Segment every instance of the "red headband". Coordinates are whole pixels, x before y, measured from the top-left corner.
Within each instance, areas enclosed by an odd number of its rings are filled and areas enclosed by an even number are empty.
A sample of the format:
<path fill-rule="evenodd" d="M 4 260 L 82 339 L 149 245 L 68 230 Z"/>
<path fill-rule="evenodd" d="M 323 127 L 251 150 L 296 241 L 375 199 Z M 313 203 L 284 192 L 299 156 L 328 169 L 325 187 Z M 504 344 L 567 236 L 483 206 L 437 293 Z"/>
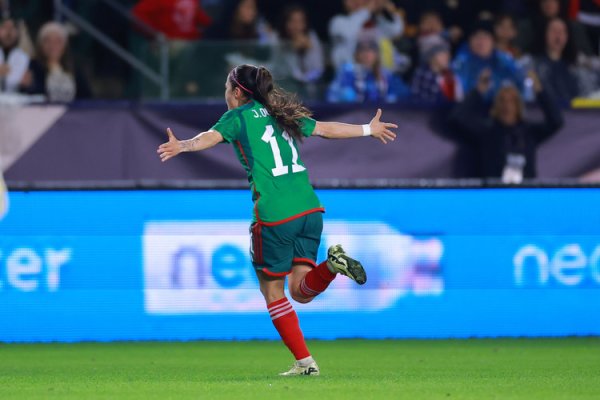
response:
<path fill-rule="evenodd" d="M 235 75 L 235 71 L 233 71 L 231 76 L 235 83 L 243 90 L 252 95 L 253 95 L 253 92 L 245 87 L 236 79 Z"/>

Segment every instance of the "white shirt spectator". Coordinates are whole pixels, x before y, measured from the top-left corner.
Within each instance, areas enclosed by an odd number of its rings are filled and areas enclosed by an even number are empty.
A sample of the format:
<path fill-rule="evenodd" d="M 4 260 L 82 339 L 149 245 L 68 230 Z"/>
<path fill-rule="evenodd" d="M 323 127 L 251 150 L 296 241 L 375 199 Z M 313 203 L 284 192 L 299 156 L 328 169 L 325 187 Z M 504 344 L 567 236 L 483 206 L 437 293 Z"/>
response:
<path fill-rule="evenodd" d="M 19 46 L 19 28 L 13 19 L 5 19 L 0 22 L 0 92 L 17 92 L 29 67 L 29 55 L 23 51 Z"/>
<path fill-rule="evenodd" d="M 304 52 L 299 52 L 295 50 L 289 45 L 284 48 L 282 55 L 288 71 L 295 80 L 306 83 L 316 81 L 322 76 L 324 69 L 324 55 L 322 46 L 318 37 L 314 31 L 309 31 L 308 35 L 311 45 L 309 49 Z"/>
<path fill-rule="evenodd" d="M 29 55 L 19 48 L 15 47 L 8 53 L 8 57 L 0 48 L 0 65 L 7 64 L 9 69 L 7 75 L 3 77 L 0 77 L 0 92 L 17 92 L 20 84 L 28 68 L 30 60 Z"/>
<path fill-rule="evenodd" d="M 332 40 L 332 62 L 336 68 L 347 62 L 352 62 L 357 43 L 363 32 L 365 23 L 368 22 L 372 15 L 371 11 L 365 8 L 362 8 L 347 15 L 337 15 L 332 18 L 329 25 L 329 33 Z M 404 29 L 404 24 L 399 14 L 391 14 L 391 19 L 381 14 L 375 15 L 375 27 L 377 39 L 390 39 L 401 35 Z"/>

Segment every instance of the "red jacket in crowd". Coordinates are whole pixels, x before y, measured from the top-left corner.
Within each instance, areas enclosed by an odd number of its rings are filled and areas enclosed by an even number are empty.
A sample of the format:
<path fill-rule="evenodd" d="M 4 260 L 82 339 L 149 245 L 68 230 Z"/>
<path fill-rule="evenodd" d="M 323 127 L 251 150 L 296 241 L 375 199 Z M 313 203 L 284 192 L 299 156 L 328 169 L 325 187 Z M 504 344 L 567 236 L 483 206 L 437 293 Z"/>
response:
<path fill-rule="evenodd" d="M 592 25 L 600 25 L 600 0 L 569 0 L 569 17 L 574 20 L 577 20 L 581 13 L 585 14 L 595 19 L 599 22 Z"/>
<path fill-rule="evenodd" d="M 173 39 L 196 40 L 202 37 L 202 27 L 208 27 L 211 23 L 211 19 L 201 7 L 199 0 L 141 0 L 133 7 L 133 13 L 143 21 L 155 29 L 165 34 L 168 38 Z"/>

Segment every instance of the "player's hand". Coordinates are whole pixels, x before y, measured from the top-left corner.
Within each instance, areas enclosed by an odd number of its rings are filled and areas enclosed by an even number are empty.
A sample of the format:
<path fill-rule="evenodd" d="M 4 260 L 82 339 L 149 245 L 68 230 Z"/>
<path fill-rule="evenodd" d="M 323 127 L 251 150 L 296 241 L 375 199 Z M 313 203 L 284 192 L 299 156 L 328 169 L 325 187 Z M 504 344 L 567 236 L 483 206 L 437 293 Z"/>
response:
<path fill-rule="evenodd" d="M 174 135 L 170 128 L 167 128 L 167 134 L 169 139 L 168 142 L 161 144 L 157 150 L 157 154 L 158 153 L 162 162 L 166 161 L 182 152 L 182 148 L 181 144 Z"/>
<path fill-rule="evenodd" d="M 382 113 L 382 109 L 378 109 L 375 117 L 371 120 L 370 125 L 371 131 L 371 135 L 381 141 L 382 143 L 387 144 L 388 141 L 394 141 L 397 135 L 389 129 L 397 129 L 398 127 L 396 124 L 390 123 L 381 122 L 380 119 Z"/>

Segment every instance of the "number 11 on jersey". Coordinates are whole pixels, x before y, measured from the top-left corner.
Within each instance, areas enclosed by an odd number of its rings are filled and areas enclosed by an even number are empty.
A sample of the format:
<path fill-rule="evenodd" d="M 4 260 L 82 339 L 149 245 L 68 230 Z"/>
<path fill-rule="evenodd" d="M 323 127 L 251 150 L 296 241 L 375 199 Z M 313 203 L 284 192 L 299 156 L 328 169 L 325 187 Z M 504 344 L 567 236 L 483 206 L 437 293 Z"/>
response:
<path fill-rule="evenodd" d="M 275 163 L 275 168 L 271 169 L 274 176 L 281 176 L 289 173 L 289 166 L 284 165 L 278 144 L 277 139 L 274 135 L 274 129 L 272 125 L 266 125 L 264 133 L 261 138 L 264 142 L 270 144 Z M 293 139 L 285 130 L 282 134 L 282 136 L 290 146 L 292 154 L 292 174 L 306 170 L 304 166 L 298 164 L 298 153 L 296 148 L 295 148 Z"/>

